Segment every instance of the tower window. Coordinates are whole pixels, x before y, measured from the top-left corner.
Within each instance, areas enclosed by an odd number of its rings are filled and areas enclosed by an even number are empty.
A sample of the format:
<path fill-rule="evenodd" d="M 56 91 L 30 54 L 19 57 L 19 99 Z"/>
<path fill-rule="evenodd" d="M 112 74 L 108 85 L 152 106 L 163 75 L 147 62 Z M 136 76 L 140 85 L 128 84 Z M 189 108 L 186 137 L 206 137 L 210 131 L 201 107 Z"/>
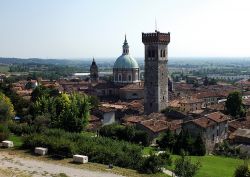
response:
<path fill-rule="evenodd" d="M 163 57 L 166 57 L 166 50 L 163 50 Z"/>
<path fill-rule="evenodd" d="M 154 104 L 150 103 L 150 107 L 152 107 L 152 105 Z"/>
<path fill-rule="evenodd" d="M 163 97 L 163 101 L 165 99 L 164 95 Z"/>
<path fill-rule="evenodd" d="M 154 58 L 155 56 L 155 52 L 156 51 L 152 50 L 152 56 L 150 56 Z"/>
<path fill-rule="evenodd" d="M 151 50 L 148 50 L 148 57 L 151 57 Z"/>

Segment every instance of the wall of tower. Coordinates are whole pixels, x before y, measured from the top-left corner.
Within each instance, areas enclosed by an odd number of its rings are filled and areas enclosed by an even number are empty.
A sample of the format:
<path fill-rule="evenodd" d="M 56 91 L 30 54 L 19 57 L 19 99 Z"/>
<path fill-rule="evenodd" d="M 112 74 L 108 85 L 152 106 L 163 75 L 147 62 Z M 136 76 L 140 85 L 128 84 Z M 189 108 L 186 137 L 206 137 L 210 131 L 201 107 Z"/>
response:
<path fill-rule="evenodd" d="M 158 33 L 152 33 L 142 34 L 142 40 L 145 46 L 145 63 L 144 80 L 145 78 L 144 87 L 144 110 L 145 114 L 149 114 L 153 112 L 159 112 L 167 107 L 168 101 L 168 73 L 167 64 L 168 60 L 167 55 L 168 51 L 167 50 L 167 46 L 170 40 L 169 32 L 165 34 L 157 32 Z"/>

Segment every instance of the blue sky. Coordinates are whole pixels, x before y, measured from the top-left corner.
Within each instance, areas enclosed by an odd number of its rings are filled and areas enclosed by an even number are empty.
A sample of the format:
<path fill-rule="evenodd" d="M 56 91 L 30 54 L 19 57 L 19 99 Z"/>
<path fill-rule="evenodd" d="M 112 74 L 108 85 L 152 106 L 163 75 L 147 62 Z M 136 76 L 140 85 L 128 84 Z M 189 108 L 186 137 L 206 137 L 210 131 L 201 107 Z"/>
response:
<path fill-rule="evenodd" d="M 249 21 L 250 15 L 250 0 L 104 0 L 0 0 L 0 56 L 9 57 L 20 57 L 27 58 L 31 57 L 52 58 L 89 58 L 93 56 L 97 57 L 118 57 L 121 53 L 121 49 L 124 38 L 126 32 L 130 48 L 130 53 L 135 57 L 143 57 L 144 53 L 144 47 L 141 41 L 141 32 L 153 32 L 155 29 L 155 17 L 157 20 L 158 29 L 162 32 L 171 32 L 171 41 L 169 45 L 169 57 L 197 57 L 201 56 L 206 57 L 250 57 L 250 25 Z"/>

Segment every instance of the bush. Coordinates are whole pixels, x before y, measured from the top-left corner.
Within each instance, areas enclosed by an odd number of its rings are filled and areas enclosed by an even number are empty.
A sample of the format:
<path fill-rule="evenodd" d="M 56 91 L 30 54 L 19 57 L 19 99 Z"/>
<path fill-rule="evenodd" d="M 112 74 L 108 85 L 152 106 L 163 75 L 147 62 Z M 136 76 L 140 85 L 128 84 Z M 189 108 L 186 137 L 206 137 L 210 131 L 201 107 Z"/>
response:
<path fill-rule="evenodd" d="M 190 157 L 188 157 L 183 155 L 175 161 L 175 166 L 174 173 L 179 177 L 191 177 L 195 176 L 195 175 L 201 166 L 202 165 L 198 162 L 194 164 L 191 161 Z"/>
<path fill-rule="evenodd" d="M 144 145 L 145 146 L 149 145 L 149 140 L 148 136 L 146 132 L 141 130 L 136 130 L 134 126 L 124 126 L 116 124 L 111 124 L 113 125 L 107 125 L 101 128 L 99 132 L 100 135 L 102 136 L 111 138 L 117 140 L 123 140 L 135 143 Z"/>
<path fill-rule="evenodd" d="M 56 129 L 49 129 L 45 131 L 46 132 L 30 135 L 25 138 L 23 147 L 33 150 L 38 146 L 48 147 L 50 155 L 59 155 L 67 157 L 72 157 L 73 154 L 83 154 L 89 156 L 89 161 L 94 162 L 105 164 L 109 164 L 111 163 L 118 166 L 127 168 L 138 169 L 142 161 L 142 147 L 140 146 L 123 141 L 119 141 L 104 137 L 89 137 L 85 135 L 78 133 L 71 133 Z"/>
<path fill-rule="evenodd" d="M 250 171 L 247 164 L 243 164 L 243 165 L 238 166 L 235 171 L 234 176 L 235 177 L 250 177 Z"/>
<path fill-rule="evenodd" d="M 6 124 L 0 124 L 0 141 L 6 140 L 9 136 L 10 133 Z"/>
<path fill-rule="evenodd" d="M 19 136 L 29 134 L 27 135 L 37 132 L 37 128 L 35 126 L 26 124 L 27 123 L 18 124 L 20 123 L 10 122 L 8 125 L 9 130 L 16 135 L 18 135 Z"/>
<path fill-rule="evenodd" d="M 158 155 L 152 154 L 148 157 L 147 157 L 143 160 L 141 165 L 139 171 L 145 173 L 152 174 L 163 171 L 162 170 L 162 167 L 166 165 L 171 165 L 172 161 L 169 153 L 163 153 Z"/>

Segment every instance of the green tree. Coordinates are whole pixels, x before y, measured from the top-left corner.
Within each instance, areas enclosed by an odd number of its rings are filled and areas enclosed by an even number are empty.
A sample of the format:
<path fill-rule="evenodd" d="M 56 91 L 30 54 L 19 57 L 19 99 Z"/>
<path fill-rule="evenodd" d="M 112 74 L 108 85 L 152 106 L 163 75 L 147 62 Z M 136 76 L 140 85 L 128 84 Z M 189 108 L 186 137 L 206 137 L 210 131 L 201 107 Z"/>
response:
<path fill-rule="evenodd" d="M 234 176 L 235 177 L 250 177 L 250 171 L 247 164 L 243 164 L 243 165 L 238 166 L 235 171 Z"/>
<path fill-rule="evenodd" d="M 0 122 L 4 122 L 12 119 L 15 115 L 14 107 L 13 104 L 12 104 L 10 99 L 2 93 L 0 91 Z"/>
<path fill-rule="evenodd" d="M 161 169 L 164 165 L 165 164 L 164 159 L 161 158 L 161 157 L 154 154 L 150 155 L 150 156 L 145 158 L 139 170 L 140 171 L 144 173 L 153 174 L 161 171 Z"/>
<path fill-rule="evenodd" d="M 193 154 L 191 155 L 195 155 L 204 156 L 206 153 L 206 148 L 203 140 L 201 136 L 202 135 L 198 135 L 196 138 L 193 146 L 194 146 Z"/>
<path fill-rule="evenodd" d="M 170 130 L 169 128 L 157 142 L 160 147 L 164 149 L 168 148 L 171 152 L 173 149 L 173 147 L 175 143 L 175 137 L 174 135 Z"/>
<path fill-rule="evenodd" d="M 192 163 L 190 157 L 189 157 L 182 155 L 180 158 L 176 159 L 175 164 L 174 173 L 179 177 L 194 177 L 197 172 L 201 166 L 200 162 Z"/>
<path fill-rule="evenodd" d="M 226 104 L 225 107 L 226 105 L 226 110 L 230 115 L 235 116 L 242 116 L 243 112 L 242 99 L 240 92 L 236 91 L 231 93 L 230 93 L 227 98 Z"/>

